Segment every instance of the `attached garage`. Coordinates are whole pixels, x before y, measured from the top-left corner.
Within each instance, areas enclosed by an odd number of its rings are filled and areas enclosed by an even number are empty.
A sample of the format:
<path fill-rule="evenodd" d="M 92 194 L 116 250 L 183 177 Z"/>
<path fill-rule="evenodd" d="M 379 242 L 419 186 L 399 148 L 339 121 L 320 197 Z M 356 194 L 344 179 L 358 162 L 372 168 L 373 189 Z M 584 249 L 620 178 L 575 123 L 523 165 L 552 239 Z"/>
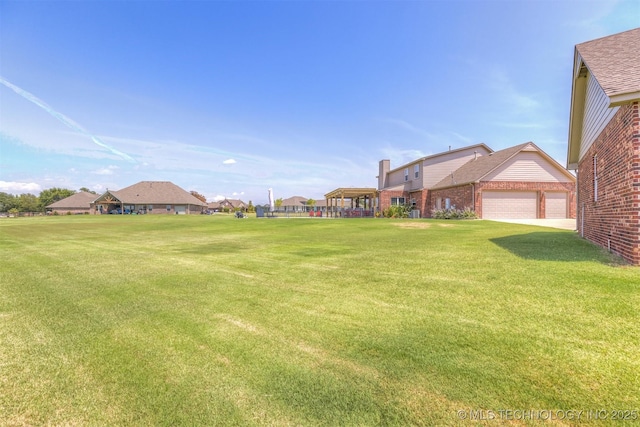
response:
<path fill-rule="evenodd" d="M 176 204 L 175 209 L 176 214 L 186 214 L 186 206 L 182 205 L 177 205 Z"/>
<path fill-rule="evenodd" d="M 546 218 L 557 219 L 563 219 L 568 218 L 567 213 L 567 192 L 545 192 L 545 214 Z"/>
<path fill-rule="evenodd" d="M 485 219 L 533 219 L 537 218 L 537 192 L 533 191 L 482 191 L 482 217 Z"/>

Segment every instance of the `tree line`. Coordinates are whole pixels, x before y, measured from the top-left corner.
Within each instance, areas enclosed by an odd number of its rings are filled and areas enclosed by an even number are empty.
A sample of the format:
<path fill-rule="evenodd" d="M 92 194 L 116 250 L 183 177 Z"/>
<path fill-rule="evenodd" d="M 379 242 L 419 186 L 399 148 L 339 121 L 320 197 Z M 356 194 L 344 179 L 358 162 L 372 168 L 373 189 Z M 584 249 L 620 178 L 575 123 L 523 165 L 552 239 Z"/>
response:
<path fill-rule="evenodd" d="M 51 204 L 70 196 L 76 193 L 76 191 L 62 188 L 52 188 L 41 191 L 38 196 L 30 193 L 15 195 L 3 192 L 0 192 L 0 212 L 5 213 L 44 212 L 46 207 Z M 79 190 L 94 194 L 98 194 L 84 187 Z"/>

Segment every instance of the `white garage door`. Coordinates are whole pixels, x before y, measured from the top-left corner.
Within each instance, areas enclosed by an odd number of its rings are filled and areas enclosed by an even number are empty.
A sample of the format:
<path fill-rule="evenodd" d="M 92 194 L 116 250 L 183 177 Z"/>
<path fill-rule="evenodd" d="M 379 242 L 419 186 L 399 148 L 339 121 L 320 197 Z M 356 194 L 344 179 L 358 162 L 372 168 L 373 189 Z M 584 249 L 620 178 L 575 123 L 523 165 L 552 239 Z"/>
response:
<path fill-rule="evenodd" d="M 186 214 L 186 206 L 182 205 L 176 205 L 175 208 L 175 212 L 178 214 Z"/>
<path fill-rule="evenodd" d="M 546 218 L 550 218 L 561 219 L 567 218 L 567 193 L 563 192 L 545 192 L 545 210 Z"/>
<path fill-rule="evenodd" d="M 486 219 L 533 219 L 537 218 L 537 192 L 523 192 L 501 191 L 484 191 L 482 194 L 482 217 Z"/>

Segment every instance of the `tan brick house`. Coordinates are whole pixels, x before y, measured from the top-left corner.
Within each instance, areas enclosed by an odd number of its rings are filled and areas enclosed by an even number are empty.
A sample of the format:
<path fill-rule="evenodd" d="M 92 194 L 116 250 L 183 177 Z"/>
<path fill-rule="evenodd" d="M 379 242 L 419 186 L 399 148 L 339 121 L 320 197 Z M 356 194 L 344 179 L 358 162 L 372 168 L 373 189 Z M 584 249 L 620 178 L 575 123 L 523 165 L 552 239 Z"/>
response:
<path fill-rule="evenodd" d="M 568 145 L 567 168 L 577 171 L 578 180 L 577 193 L 577 226 L 581 236 L 621 256 L 633 264 L 640 265 L 640 47 L 640 28 L 575 45 Z"/>

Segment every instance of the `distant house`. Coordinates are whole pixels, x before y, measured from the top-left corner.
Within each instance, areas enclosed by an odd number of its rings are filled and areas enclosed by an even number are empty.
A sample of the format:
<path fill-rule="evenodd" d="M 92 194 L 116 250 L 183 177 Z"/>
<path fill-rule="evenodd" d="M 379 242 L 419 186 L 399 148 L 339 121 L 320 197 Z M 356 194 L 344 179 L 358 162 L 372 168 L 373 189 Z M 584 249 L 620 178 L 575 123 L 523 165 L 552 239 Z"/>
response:
<path fill-rule="evenodd" d="M 308 210 L 307 203 L 307 199 L 303 197 L 299 196 L 293 196 L 282 200 L 282 205 L 278 209 L 279 211 L 290 212 L 305 212 Z"/>
<path fill-rule="evenodd" d="M 485 219 L 552 218 L 575 218 L 575 177 L 533 143 L 528 142 L 470 160 L 437 183 L 430 190 L 431 210 L 453 207 L 460 209 L 468 208 L 474 210 L 479 217 Z"/>
<path fill-rule="evenodd" d="M 101 214 L 114 213 L 175 214 L 198 214 L 207 208 L 207 204 L 173 183 L 165 181 L 143 181 L 118 191 L 108 190 L 103 194 L 95 199 L 96 212 Z"/>
<path fill-rule="evenodd" d="M 479 217 L 487 219 L 514 218 L 575 218 L 575 177 L 534 144 L 529 142 L 495 152 L 484 144 L 478 144 L 417 159 L 396 169 L 390 170 L 389 160 L 381 160 L 378 179 L 379 205 L 382 211 L 393 205 L 411 205 L 423 218 L 430 217 L 433 209 L 473 209 Z"/>
<path fill-rule="evenodd" d="M 640 28 L 575 45 L 568 144 L 567 168 L 577 171 L 577 225 L 581 236 L 620 255 L 633 264 L 640 265 L 640 32 Z"/>
<path fill-rule="evenodd" d="M 230 211 L 246 211 L 248 207 L 242 200 L 236 199 L 224 199 L 224 200 L 217 202 L 219 210 L 226 209 Z"/>
<path fill-rule="evenodd" d="M 92 213 L 94 200 L 98 197 L 96 194 L 82 191 L 53 203 L 45 207 L 46 213 L 65 214 L 87 214 Z"/>

